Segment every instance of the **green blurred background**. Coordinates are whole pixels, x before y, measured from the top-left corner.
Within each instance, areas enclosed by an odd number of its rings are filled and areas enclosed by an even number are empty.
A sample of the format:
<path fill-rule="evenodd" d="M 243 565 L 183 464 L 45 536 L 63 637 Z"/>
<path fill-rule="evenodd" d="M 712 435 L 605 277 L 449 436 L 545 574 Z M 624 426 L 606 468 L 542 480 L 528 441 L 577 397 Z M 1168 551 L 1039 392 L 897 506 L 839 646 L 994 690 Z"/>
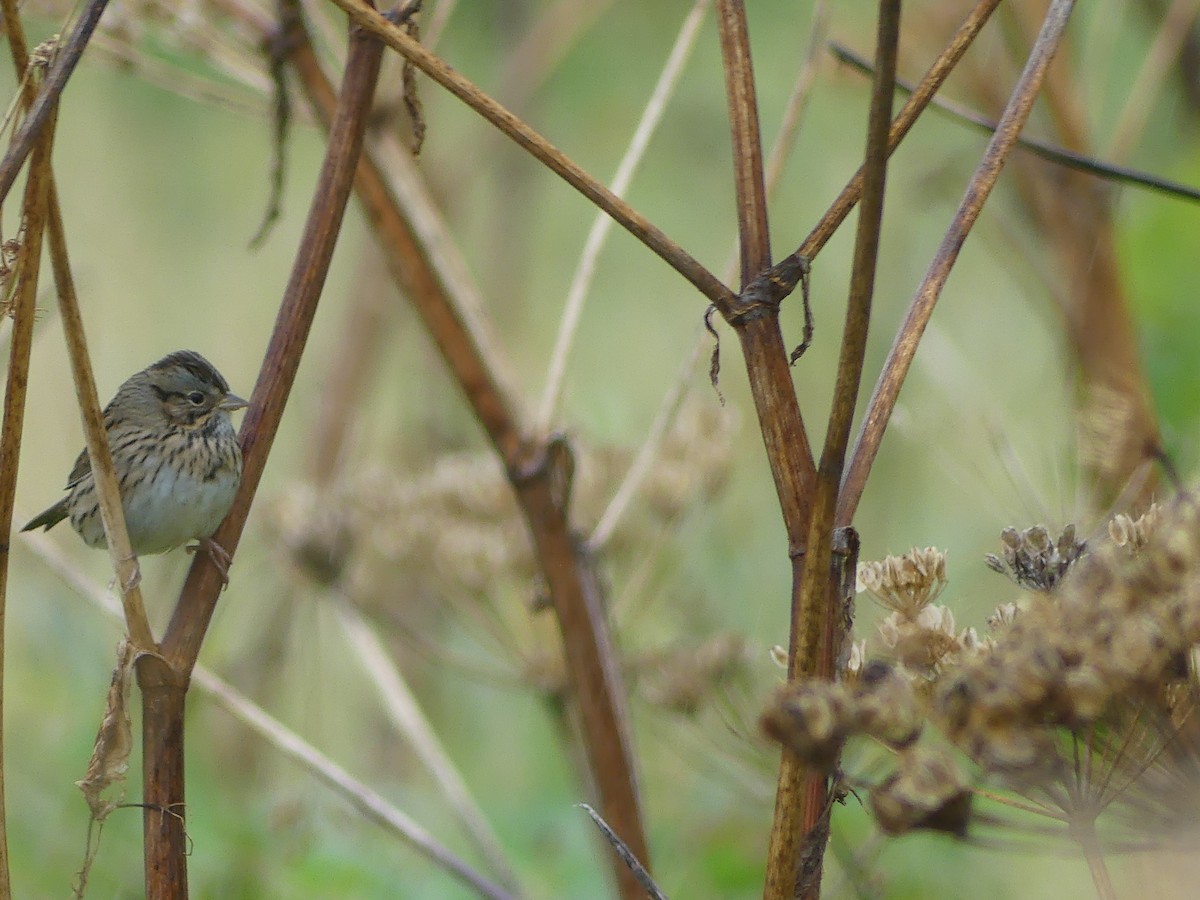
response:
<path fill-rule="evenodd" d="M 131 373 L 173 349 L 194 348 L 215 362 L 238 393 L 250 394 L 290 265 L 323 146 L 307 124 L 291 130 L 282 218 L 261 250 L 246 249 L 266 206 L 272 140 L 266 119 L 196 102 L 86 57 L 62 102 L 54 163 L 102 401 Z M 981 564 L 1004 525 L 1061 525 L 1087 515 L 1073 458 L 1071 383 L 1059 319 L 1043 278 L 1050 260 L 1023 253 L 1011 238 L 1026 223 L 1003 183 L 961 256 L 918 356 L 856 521 L 867 559 L 929 543 L 949 550 L 951 585 L 945 596 L 962 624 L 976 624 L 1012 591 Z M 771 803 L 773 752 L 724 728 L 752 721 L 777 675 L 766 648 L 786 641 L 789 570 L 781 522 L 733 334 L 722 327 L 722 390 L 738 422 L 723 488 L 687 510 L 654 556 L 648 610 L 617 639 L 630 656 L 732 630 L 746 637 L 750 662 L 717 715 L 671 715 L 635 696 L 631 706 L 656 875 L 670 897 L 759 897 Z M 201 659 L 470 859 L 471 850 L 421 768 L 384 722 L 317 589 L 289 574 L 268 515 L 273 499 L 303 479 L 319 395 L 370 248 L 358 211 L 352 207 L 267 473 Z M 189 705 L 188 800 L 194 897 L 470 897 L 447 875 L 363 819 L 198 694 Z M 107 690 L 118 629 L 74 595 L 17 541 L 6 625 L 5 764 L 15 896 L 63 896 L 83 859 L 88 816 L 78 789 Z M 517 152 L 434 85 L 421 82 L 429 135 L 420 159 L 487 301 L 531 405 L 540 394 L 563 299 L 594 212 L 582 198 Z M 412 652 L 397 650 L 432 721 L 488 815 L 532 897 L 609 897 L 611 891 L 592 825 L 574 804 L 586 798 L 544 703 L 533 693 Z M 559 423 L 586 446 L 636 449 L 696 336 L 704 300 L 624 232 L 603 253 L 570 366 Z M 689 3 L 612 3 L 521 100 L 518 111 L 591 173 L 610 179 Z M 1191 472 L 1199 407 L 1193 267 L 1200 212 L 1182 202 L 1123 189 L 1115 206 L 1125 274 L 1168 447 Z M 710 15 L 682 83 L 630 192 L 631 203 L 713 270 L 722 271 L 735 234 L 718 41 Z M 359 407 L 350 467 L 378 465 L 414 477 L 446 450 L 483 450 L 482 435 L 403 300 L 388 289 L 387 354 Z M 927 117 L 900 150 L 891 168 L 865 396 L 986 139 L 942 118 Z M 887 897 L 1088 897 L 1084 865 L 922 839 L 879 843 L 854 801 L 836 813 L 838 850 Z M 866 113 L 868 82 L 829 63 L 823 67 L 771 213 L 776 257 L 794 249 L 858 164 Z M 46 289 L 37 333 L 18 499 L 19 521 L 53 501 L 82 442 L 54 299 Z M 1107 2 L 1080 12 L 1066 64 L 1085 74 L 1093 133 L 1101 145 L 1154 30 L 1144 14 Z M 463 0 L 437 51 L 502 101 L 514 48 L 552 4 Z M 854 229 L 845 227 L 813 270 L 817 341 L 793 371 L 813 442 L 824 434 Z M 749 5 L 764 134 L 771 141 L 806 46 L 813 12 L 810 2 L 759 0 Z M 1196 115 L 1168 79 L 1132 163 L 1188 183 L 1200 184 Z M 90 879 L 90 897 L 139 897 L 141 815 L 133 808 L 110 817 Z M 144 588 L 157 624 L 168 614 L 188 561 L 178 553 L 143 562 Z M 908 5 L 902 73 L 915 79 L 946 34 L 924 34 L 926 4 Z M 833 10 L 830 35 L 869 54 L 872 6 L 858 1 Z M 61 528 L 52 535 L 99 585 L 110 578 L 107 561 Z M 158 58 L 203 74 L 208 64 L 147 34 Z M 498 654 L 457 632 L 451 619 L 435 640 L 465 654 Z M 634 566 L 614 559 L 605 572 L 616 595 L 635 580 Z M 690 378 L 697 403 L 718 405 L 701 364 Z M 830 894 L 850 892 L 840 864 L 830 862 Z M 801 336 L 796 302 L 783 313 L 789 340 Z M 405 572 L 396 572 L 393 602 L 405 604 Z M 534 592 L 530 585 L 496 601 L 518 605 Z M 141 793 L 136 754 L 127 799 Z M 860 630 L 878 614 L 862 603 Z"/>

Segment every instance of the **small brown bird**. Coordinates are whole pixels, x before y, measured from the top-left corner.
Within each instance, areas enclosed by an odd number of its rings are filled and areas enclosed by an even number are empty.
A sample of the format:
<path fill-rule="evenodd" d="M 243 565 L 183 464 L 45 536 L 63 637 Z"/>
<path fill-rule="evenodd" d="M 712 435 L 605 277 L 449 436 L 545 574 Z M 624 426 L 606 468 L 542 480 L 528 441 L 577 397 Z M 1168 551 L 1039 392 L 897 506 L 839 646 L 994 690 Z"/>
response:
<path fill-rule="evenodd" d="M 129 378 L 104 410 L 104 420 L 120 490 L 129 538 L 137 555 L 162 553 L 194 539 L 200 542 L 187 550 L 204 548 L 225 578 L 230 556 L 210 538 L 229 510 L 242 475 L 242 456 L 230 412 L 248 406 L 245 400 L 231 393 L 224 377 L 198 353 L 186 350 L 172 353 Z M 25 525 L 23 532 L 42 527 L 47 530 L 68 516 L 73 528 L 91 548 L 107 546 L 87 450 L 78 457 L 68 479 L 65 497 Z"/>

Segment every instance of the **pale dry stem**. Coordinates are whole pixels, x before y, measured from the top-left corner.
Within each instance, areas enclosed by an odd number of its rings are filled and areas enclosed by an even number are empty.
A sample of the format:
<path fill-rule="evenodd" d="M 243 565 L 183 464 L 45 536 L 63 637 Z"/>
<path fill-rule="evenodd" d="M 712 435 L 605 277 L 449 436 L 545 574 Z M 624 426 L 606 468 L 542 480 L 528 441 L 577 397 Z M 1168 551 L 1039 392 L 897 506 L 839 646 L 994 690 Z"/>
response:
<path fill-rule="evenodd" d="M 1115 126 L 1105 155 L 1118 162 L 1128 159 L 1135 148 L 1155 107 L 1154 99 L 1161 95 L 1165 81 L 1200 11 L 1199 0 L 1173 0 L 1145 57 L 1143 64 L 1128 90 L 1128 97 Z"/>
<path fill-rule="evenodd" d="M 51 150 L 54 136 L 56 110 L 51 109 L 45 128 L 34 144 L 22 208 L 23 239 L 17 263 L 19 273 L 11 308 L 14 319 L 0 433 L 0 530 L 5 536 L 0 552 L 0 714 L 3 708 L 4 625 L 6 621 L 11 529 L 25 412 L 37 288 L 49 199 Z M 0 766 L 0 898 L 11 898 L 6 800 L 6 772 Z M 0 750 L 3 745 L 4 731 L 0 720 Z M 17 47 L 14 38 L 10 43 L 17 62 Z M 27 84 L 24 99 L 29 100 L 31 88 Z"/>
<path fill-rule="evenodd" d="M 548 374 L 535 424 L 535 433 L 546 434 L 550 432 L 560 399 L 569 356 L 593 279 L 598 259 L 615 221 L 601 210 L 597 215 L 587 237 L 568 291 L 558 332 L 548 366 Z M 696 0 L 683 23 L 609 188 L 616 197 L 623 198 L 675 91 L 695 44 L 704 17 L 713 0 Z"/>
<path fill-rule="evenodd" d="M 375 688 L 391 723 L 404 738 L 436 781 L 446 801 L 465 828 L 505 889 L 519 894 L 517 875 L 508 861 L 498 838 L 467 786 L 461 774 L 443 747 L 402 674 L 371 627 L 351 604 L 339 600 L 336 605 L 336 615 L 353 658 L 358 662 Z"/>

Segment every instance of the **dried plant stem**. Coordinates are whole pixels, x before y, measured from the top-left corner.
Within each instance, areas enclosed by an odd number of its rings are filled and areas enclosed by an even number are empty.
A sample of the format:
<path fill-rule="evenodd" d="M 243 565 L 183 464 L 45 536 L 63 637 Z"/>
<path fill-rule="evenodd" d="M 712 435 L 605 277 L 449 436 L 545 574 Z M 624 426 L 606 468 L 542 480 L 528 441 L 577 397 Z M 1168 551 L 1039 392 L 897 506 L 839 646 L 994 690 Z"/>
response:
<path fill-rule="evenodd" d="M 352 28 L 350 50 L 326 154 L 292 272 L 241 433 L 245 460 L 242 482 L 229 515 L 213 537 L 231 554 L 236 548 L 295 376 L 333 253 L 359 157 L 381 55 L 381 46 L 364 30 Z M 162 644 L 163 653 L 170 665 L 185 674 L 193 667 L 221 586 L 215 570 L 198 560 L 191 568 Z"/>
<path fill-rule="evenodd" d="M 761 272 L 771 265 L 770 243 L 759 118 L 744 3 L 740 0 L 718 0 L 717 10 L 734 160 L 735 190 L 740 244 L 741 282 L 743 289 Z"/>
<path fill-rule="evenodd" d="M 1119 183 L 1159 192 L 1166 195 L 1192 201 L 1200 201 L 1200 189 L 1139 170 L 1109 162 L 1031 137 L 1019 136 L 1017 144 L 1020 148 L 1049 161 Z M 994 132 L 997 126 L 995 122 L 958 103 L 934 97 L 930 105 L 952 118 L 988 132 Z M 872 64 L 843 45 L 833 43 L 830 48 L 838 60 L 860 71 L 870 74 L 874 72 Z M 916 88 L 898 78 L 897 86 L 910 94 Z"/>
<path fill-rule="evenodd" d="M 847 312 L 830 415 L 817 478 L 814 505 L 806 545 L 805 574 L 799 613 L 800 633 L 794 634 L 789 656 L 789 677 L 818 674 L 828 677 L 834 672 L 818 672 L 828 611 L 823 610 L 828 589 L 827 581 L 831 560 L 835 506 L 862 375 L 870 317 L 886 180 L 888 126 L 891 116 L 900 16 L 900 0 L 880 0 L 877 52 L 878 61 L 870 111 L 864 167 L 863 196 L 859 214 Z"/>
<path fill-rule="evenodd" d="M 877 68 L 868 122 L 862 194 L 845 327 L 827 432 L 818 470 L 799 589 L 799 602 L 793 608 L 788 670 L 789 679 L 834 677 L 838 633 L 844 624 L 832 561 L 834 515 L 865 355 L 884 198 L 889 135 L 900 24 L 900 0 L 881 0 L 878 14 Z M 807 771 L 796 756 L 787 751 L 781 758 L 776 807 L 769 848 L 764 898 L 819 897 L 825 847 L 828 838 L 829 794 L 824 773 Z"/>
<path fill-rule="evenodd" d="M 927 71 L 897 115 L 890 129 L 888 143 L 889 153 L 893 152 L 931 101 L 942 84 L 964 55 L 999 4 L 1001 0 L 979 0 L 942 52 Z M 796 251 L 798 255 L 810 260 L 814 259 L 857 203 L 862 191 L 864 173 L 861 167 Z"/>
<path fill-rule="evenodd" d="M 811 508 L 811 493 L 816 474 L 779 325 L 778 303 L 796 281 L 785 275 L 782 294 L 774 291 L 780 273 L 768 272 L 771 261 L 757 109 L 744 6 L 737 0 L 718 0 L 718 18 L 732 136 L 737 204 L 742 288 L 735 316 L 725 315 L 739 336 L 758 418 L 783 515 L 793 566 L 792 609 L 797 609 L 802 572 L 803 542 Z M 795 885 L 798 843 L 785 844 L 800 834 L 798 827 L 780 828 L 780 809 L 791 826 L 803 803 L 782 774 L 769 852 L 766 896 L 790 896 Z M 791 275 L 798 279 L 808 261 L 791 258 Z"/>
<path fill-rule="evenodd" d="M 4 401 L 3 423 L 0 427 L 0 531 L 6 536 L 0 548 L 0 713 L 3 709 L 5 624 L 10 548 L 8 536 L 11 532 L 16 485 L 22 439 L 37 292 L 50 179 L 50 161 L 54 130 L 55 109 L 51 107 L 45 126 L 34 145 L 22 209 L 24 236 L 18 262 L 18 281 L 13 299 L 12 314 L 14 320 Z M 5 772 L 0 766 L 0 899 L 7 900 L 11 895 L 7 832 Z M 3 748 L 3 728 L 0 724 L 0 748 Z"/>
<path fill-rule="evenodd" d="M 89 0 L 82 10 L 66 40 L 61 41 L 53 63 L 47 73 L 36 98 L 30 106 L 21 126 L 14 136 L 0 163 L 0 204 L 6 199 L 21 167 L 28 156 L 39 133 L 55 108 L 63 90 L 97 25 L 108 0 Z"/>
<path fill-rule="evenodd" d="M 614 219 L 676 270 L 722 311 L 729 309 L 733 299 L 733 292 L 659 229 L 621 200 L 552 145 L 547 140 L 379 13 L 359 0 L 331 0 L 349 14 L 355 22 L 376 35 L 432 79 L 451 92 Z"/>
<path fill-rule="evenodd" d="M 578 704 L 587 758 L 607 820 L 635 856 L 650 869 L 649 849 L 643 826 L 623 685 L 607 619 L 607 611 L 593 560 L 572 531 L 567 516 L 572 463 L 567 445 L 562 442 L 553 442 L 533 456 L 526 456 L 518 469 L 510 469 L 510 477 L 532 538 L 537 558 L 555 610 L 563 640 L 573 698 Z M 614 852 L 611 859 L 621 897 L 629 899 L 640 897 L 640 885 Z"/>
<path fill-rule="evenodd" d="M 244 474 L 230 513 L 213 537 L 232 555 L 237 546 L 299 364 L 337 238 L 356 169 L 382 55 L 382 46 L 363 30 L 352 27 L 344 79 L 326 153 L 297 257 L 242 431 Z M 191 567 L 162 643 L 162 658 L 143 659 L 137 670 L 143 697 L 143 777 L 145 788 L 146 889 L 149 899 L 186 896 L 186 841 L 183 812 L 183 711 L 185 690 L 222 586 L 217 571 L 200 558 Z"/>
<path fill-rule="evenodd" d="M 498 839 L 466 785 L 461 775 L 439 741 L 402 674 L 394 664 L 380 640 L 360 614 L 348 602 L 340 601 L 336 607 L 337 618 L 355 659 L 359 662 L 376 688 L 391 721 L 436 781 L 450 807 L 458 817 L 505 890 L 520 894 L 517 875 L 510 866 Z"/>
<path fill-rule="evenodd" d="M 613 218 L 599 212 L 588 235 L 568 292 L 558 333 L 548 367 L 547 381 L 535 424 L 535 433 L 548 433 L 560 399 L 568 358 L 581 317 L 585 301 L 593 279 L 598 258 L 613 224 Z M 693 48 L 704 16 L 712 0 L 696 0 L 685 19 L 623 158 L 619 164 L 610 189 L 614 195 L 623 198 L 651 139 L 659 124 Z"/>
<path fill-rule="evenodd" d="M 150 627 L 139 585 L 140 575 L 137 561 L 128 534 L 118 484 L 86 343 L 83 324 L 65 247 L 65 233 L 53 185 L 51 187 L 50 244 L 60 311 L 85 432 L 86 445 L 95 483 L 108 549 L 122 597 L 129 637 L 138 653 L 156 653 L 157 649 Z"/>
<path fill-rule="evenodd" d="M 605 509 L 588 539 L 588 547 L 594 552 L 599 552 L 605 547 L 651 470 L 664 438 L 681 406 L 691 377 L 696 368 L 706 333 L 698 326 L 697 336 L 679 371 L 662 400 L 658 411 L 624 478 Z"/>
<path fill-rule="evenodd" d="M 35 144 L 22 210 L 23 239 L 16 267 L 18 281 L 12 296 L 11 315 L 13 322 L 9 351 L 9 361 L 0 427 L 0 531 L 5 537 L 0 547 L 0 900 L 10 900 L 12 895 L 7 832 L 6 768 L 2 765 L 5 742 L 4 717 L 7 598 L 13 512 L 23 431 L 37 292 L 51 173 L 50 162 L 54 128 L 54 110 L 52 106 L 47 127 Z M 10 34 L 10 50 L 18 78 L 26 77 L 21 90 L 23 105 L 26 110 L 32 101 L 34 88 L 27 71 L 28 60 L 20 36 L 20 21 L 15 20 L 15 35 Z M 4 0 L 4 17 L 17 16 L 15 0 Z"/>
<path fill-rule="evenodd" d="M 568 517 L 570 450 L 560 441 L 529 442 L 522 431 L 512 394 L 506 390 L 472 323 L 473 317 L 429 242 L 431 231 L 405 216 L 370 147 L 358 172 L 357 191 L 396 281 L 413 304 L 505 466 L 533 540 L 536 554 L 559 622 L 591 771 L 606 819 L 644 862 L 648 858 L 624 703 L 624 691 L 592 562 L 575 539 Z M 328 95 L 320 68 L 302 31 L 297 31 L 291 58 L 320 120 Z M 611 863 L 623 897 L 637 897 L 638 883 L 614 855 Z"/>
<path fill-rule="evenodd" d="M 140 579 L 138 564 L 127 533 L 119 489 L 86 343 L 81 314 L 67 252 L 65 231 L 52 172 L 48 172 L 47 229 L 51 260 L 65 337 L 80 409 L 89 461 L 95 479 L 98 501 L 110 557 L 122 595 L 128 633 L 138 652 L 155 653 L 156 648 L 138 583 Z M 24 71 L 29 59 L 22 23 L 14 0 L 0 0 L 0 6 L 6 23 L 11 54 L 19 72 Z"/>
<path fill-rule="evenodd" d="M 907 316 L 898 333 L 877 383 L 859 432 L 838 503 L 836 524 L 845 525 L 852 520 L 892 411 L 922 335 L 958 254 L 991 191 L 1025 121 L 1063 34 L 1075 0 L 1052 0 L 1027 62 L 982 159 L 969 184 L 953 220 L 910 306 Z"/>
<path fill-rule="evenodd" d="M 706 329 L 697 328 L 696 338 L 686 355 L 677 377 L 664 395 L 658 412 L 628 470 L 589 538 L 588 545 L 594 550 L 602 550 L 618 526 L 648 474 L 666 433 L 671 426 L 685 396 L 687 384 L 694 370 L 702 348 L 708 337 Z M 774 196 L 786 161 L 794 145 L 794 141 L 818 68 L 817 59 L 823 43 L 827 25 L 827 10 L 823 0 L 818 0 L 813 16 L 812 31 L 806 53 L 783 115 L 776 140 L 767 157 L 764 180 L 768 199 Z M 727 282 L 736 277 L 738 247 L 735 239 L 730 261 L 724 274 Z"/>
<path fill-rule="evenodd" d="M 1118 895 L 1113 884 L 1103 852 L 1095 833 L 1094 822 L 1089 822 L 1084 825 L 1073 825 L 1074 836 L 1079 842 L 1084 854 L 1099 900 L 1117 900 Z"/>

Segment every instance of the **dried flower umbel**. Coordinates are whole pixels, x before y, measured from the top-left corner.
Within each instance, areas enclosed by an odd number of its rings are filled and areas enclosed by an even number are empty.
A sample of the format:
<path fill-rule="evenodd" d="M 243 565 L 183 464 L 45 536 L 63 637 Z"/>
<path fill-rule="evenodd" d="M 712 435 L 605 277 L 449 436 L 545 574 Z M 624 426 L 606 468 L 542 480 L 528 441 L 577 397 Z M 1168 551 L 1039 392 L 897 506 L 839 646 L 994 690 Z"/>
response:
<path fill-rule="evenodd" d="M 1054 833 L 1083 851 L 1098 886 L 1107 884 L 1106 853 L 1178 844 L 1191 847 L 1200 836 L 1200 726 L 1195 711 L 1200 695 L 1196 663 L 1200 641 L 1200 496 L 1185 494 L 1137 519 L 1114 519 L 1109 540 L 1088 551 L 1070 526 L 1054 540 L 1043 527 L 1004 531 L 1004 558 L 992 557 L 988 563 L 1034 593 L 1021 605 L 1006 603 L 988 620 L 993 633 L 983 640 L 966 631 L 953 638 L 956 649 L 929 666 L 895 637 L 901 625 L 913 629 L 926 617 L 926 631 L 950 640 L 955 631 L 925 598 L 939 594 L 946 585 L 935 576 L 917 580 L 917 561 L 867 564 L 862 584 L 896 611 L 882 625 L 881 640 L 855 644 L 845 682 L 793 684 L 783 688 L 763 716 L 764 731 L 816 765 L 832 765 L 848 740 L 865 736 L 893 750 L 893 761 L 881 777 L 846 773 L 849 783 L 870 789 L 870 806 L 882 830 L 892 834 L 923 827 L 971 837 L 986 826 L 1032 824 L 1041 847 Z M 888 677 L 907 686 L 886 693 L 888 723 L 916 722 L 914 733 L 868 724 L 869 698 L 857 686 L 878 677 L 879 655 L 890 658 Z M 1009 811 L 982 816 L 966 785 L 981 782 Z"/>
<path fill-rule="evenodd" d="M 1067 525 L 1056 539 L 1052 540 L 1045 526 L 1036 525 L 1019 532 L 1016 528 L 1006 528 L 1002 533 L 1003 557 L 990 554 L 986 557 L 987 564 L 996 571 L 1009 577 L 1020 586 L 1030 590 L 1046 592 L 1053 591 L 1063 579 L 1071 566 L 1086 550 L 1086 542 L 1076 541 L 1074 525 Z"/>
<path fill-rule="evenodd" d="M 565 688 L 566 675 L 552 618 L 538 615 L 546 603 L 526 528 L 502 465 L 491 454 L 446 453 L 423 467 L 371 463 L 349 468 L 340 480 L 320 490 L 298 482 L 277 499 L 272 524 L 298 573 L 308 583 L 333 588 L 426 652 L 441 654 L 439 624 L 451 615 L 484 651 L 471 654 L 492 679 L 498 662 L 502 676 L 553 694 Z M 648 553 L 654 552 L 683 516 L 722 489 L 731 459 L 735 417 L 700 398 L 685 401 L 639 485 L 640 490 L 603 545 L 607 571 L 631 569 Z M 631 452 L 593 447 L 577 439 L 572 441 L 575 462 L 569 500 L 572 516 L 584 535 L 598 522 L 629 468 Z M 656 700 L 681 707 L 701 701 L 700 681 L 725 671 L 715 655 L 707 673 L 696 670 L 690 701 L 681 678 L 672 688 L 664 678 L 650 678 Z M 739 654 L 730 650 L 730 666 Z M 614 616 L 624 607 L 614 603 Z"/>

